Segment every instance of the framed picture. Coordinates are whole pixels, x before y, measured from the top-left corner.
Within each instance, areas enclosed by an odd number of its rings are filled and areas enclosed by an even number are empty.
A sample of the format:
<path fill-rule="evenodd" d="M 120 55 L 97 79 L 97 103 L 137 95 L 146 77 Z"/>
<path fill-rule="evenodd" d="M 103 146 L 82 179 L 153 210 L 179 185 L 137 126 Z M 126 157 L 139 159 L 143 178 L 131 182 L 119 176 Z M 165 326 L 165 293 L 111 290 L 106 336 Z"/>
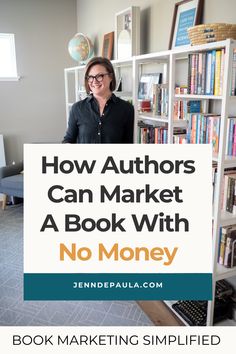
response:
<path fill-rule="evenodd" d="M 114 36 L 114 32 L 111 32 L 106 34 L 105 33 L 103 41 L 102 56 L 110 60 L 112 59 L 113 55 L 113 50 Z"/>
<path fill-rule="evenodd" d="M 153 84 L 161 84 L 162 82 L 162 73 L 151 73 L 147 74 L 142 74 L 140 78 L 138 89 L 138 99 L 151 100 L 152 100 L 153 96 Z"/>
<path fill-rule="evenodd" d="M 140 54 L 140 8 L 136 6 L 132 6 L 120 12 L 115 15 L 115 59 L 126 59 L 132 56 Z"/>
<path fill-rule="evenodd" d="M 192 26 L 200 24 L 202 19 L 203 8 L 204 0 L 184 0 L 175 4 L 174 13 L 172 23 L 170 39 L 169 44 L 169 50 L 180 46 L 190 45 L 190 41 L 188 37 L 187 29 Z"/>

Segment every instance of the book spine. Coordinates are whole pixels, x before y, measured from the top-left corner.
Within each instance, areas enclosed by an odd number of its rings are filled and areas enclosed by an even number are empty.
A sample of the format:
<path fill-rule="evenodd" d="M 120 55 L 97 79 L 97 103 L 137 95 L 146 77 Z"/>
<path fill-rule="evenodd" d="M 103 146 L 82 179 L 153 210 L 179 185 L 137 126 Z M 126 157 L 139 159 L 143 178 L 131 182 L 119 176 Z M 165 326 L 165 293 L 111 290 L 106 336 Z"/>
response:
<path fill-rule="evenodd" d="M 186 120 L 186 119 L 188 112 L 188 102 L 187 101 L 183 101 L 183 114 L 182 119 L 185 120 Z"/>
<path fill-rule="evenodd" d="M 197 118 L 196 133 L 196 143 L 198 144 L 200 143 L 201 133 L 201 115 L 199 114 L 197 114 Z"/>
<path fill-rule="evenodd" d="M 156 86 L 158 85 L 154 84 L 153 85 L 153 90 L 152 105 L 152 109 L 154 116 L 156 113 Z"/>
<path fill-rule="evenodd" d="M 161 93 L 160 91 L 161 99 L 161 115 L 164 115 L 164 109 L 165 99 L 165 95 L 164 88 L 161 88 Z"/>
<path fill-rule="evenodd" d="M 197 85 L 197 94 L 199 94 L 200 96 L 202 89 L 202 77 L 203 65 L 202 61 L 203 55 L 203 53 L 199 53 L 198 60 L 198 68 Z"/>
<path fill-rule="evenodd" d="M 212 144 L 213 146 L 213 138 L 214 124 L 214 120 L 212 116 L 210 116 L 208 117 L 209 123 L 209 133 L 208 137 L 209 139 L 208 143 Z"/>
<path fill-rule="evenodd" d="M 188 114 L 188 123 L 186 137 L 187 143 L 191 143 L 191 138 L 192 122 L 192 114 Z"/>
<path fill-rule="evenodd" d="M 232 240 L 229 235 L 228 237 L 227 235 L 225 249 L 224 261 L 223 265 L 228 268 L 230 267 L 230 258 L 231 258 L 230 256 L 232 248 Z"/>
<path fill-rule="evenodd" d="M 228 118 L 227 121 L 226 136 L 225 151 L 226 155 L 228 155 L 229 151 L 228 147 L 229 141 L 229 134 L 230 122 L 230 118 Z"/>
<path fill-rule="evenodd" d="M 161 115 L 161 88 L 162 87 L 158 86 L 157 97 L 157 115 Z"/>
<path fill-rule="evenodd" d="M 228 155 L 231 156 L 232 156 L 233 139 L 233 132 L 234 120 L 231 118 L 229 118 L 229 129 L 228 144 Z"/>
<path fill-rule="evenodd" d="M 202 55 L 202 81 L 201 90 L 201 94 L 205 94 L 206 92 L 205 86 L 206 84 L 206 53 L 205 51 Z"/>
<path fill-rule="evenodd" d="M 191 92 L 191 77 L 192 67 L 191 69 L 192 61 L 192 54 L 189 54 L 188 57 L 188 69 L 187 84 L 187 91 L 189 95 Z"/>
<path fill-rule="evenodd" d="M 233 208 L 232 212 L 235 216 L 236 214 L 236 185 L 234 185 L 234 195 L 233 204 Z"/>
<path fill-rule="evenodd" d="M 223 227 L 222 228 L 221 233 L 220 246 L 219 263 L 221 265 L 225 264 L 224 263 L 225 248 L 227 233 L 227 228 Z"/>
<path fill-rule="evenodd" d="M 219 151 L 219 145 L 220 129 L 220 125 L 221 121 L 220 117 L 216 117 L 216 136 L 215 141 L 216 153 L 220 152 Z"/>
<path fill-rule="evenodd" d="M 224 175 L 224 188 L 223 197 L 222 210 L 225 211 L 226 211 L 227 200 L 228 184 L 228 175 Z"/>
<path fill-rule="evenodd" d="M 195 60 L 195 71 L 194 76 L 195 74 L 194 81 L 194 94 L 197 94 L 197 88 L 199 72 L 199 53 L 196 53 Z"/>
<path fill-rule="evenodd" d="M 221 60 L 220 75 L 220 84 L 219 93 L 220 97 L 222 95 L 223 85 L 224 68 L 225 62 L 225 52 L 224 47 L 221 51 Z"/>
<path fill-rule="evenodd" d="M 215 78 L 214 91 L 214 95 L 220 95 L 220 79 L 221 63 L 221 50 L 217 50 L 216 53 L 215 71 Z"/>
<path fill-rule="evenodd" d="M 236 50 L 234 49 L 233 57 L 232 68 L 232 72 L 231 89 L 231 95 L 234 96 L 236 95 L 236 67 Z"/>
<path fill-rule="evenodd" d="M 158 127 L 155 127 L 155 141 L 154 139 L 156 145 L 157 143 L 158 145 Z"/>
<path fill-rule="evenodd" d="M 216 50 L 213 50 L 212 52 L 211 69 L 210 87 L 210 95 L 214 95 L 214 88 L 215 76 L 215 72 L 216 56 Z"/>
<path fill-rule="evenodd" d="M 141 142 L 141 128 L 139 127 L 137 127 L 138 132 L 137 130 L 137 136 L 138 144 L 142 143 Z"/>
<path fill-rule="evenodd" d="M 194 144 L 196 143 L 196 131 L 197 119 L 196 114 L 194 114 L 192 115 L 191 134 L 191 143 Z"/>
<path fill-rule="evenodd" d="M 207 57 L 206 58 L 206 85 L 205 94 L 210 95 L 211 93 L 211 75 L 212 59 L 212 53 L 211 51 L 206 53 Z"/>
<path fill-rule="evenodd" d="M 213 153 L 218 153 L 218 149 L 219 133 L 219 125 L 220 119 L 217 117 L 213 116 L 212 119 L 213 122 L 212 127 L 213 127 L 212 134 L 212 141 Z"/>
<path fill-rule="evenodd" d="M 234 197 L 235 181 L 235 179 L 229 175 L 228 182 L 227 198 L 226 211 L 232 213 L 233 209 Z"/>
<path fill-rule="evenodd" d="M 168 142 L 168 138 L 167 129 L 165 129 L 164 132 L 164 143 L 167 144 Z"/>
<path fill-rule="evenodd" d="M 234 119 L 233 135 L 233 142 L 232 155 L 235 156 L 236 156 L 236 124 Z"/>
<path fill-rule="evenodd" d="M 205 139 L 205 143 L 209 143 L 209 121 L 208 117 L 204 116 L 206 128 Z"/>
<path fill-rule="evenodd" d="M 205 122 L 204 116 L 202 114 L 201 116 L 201 131 L 200 140 L 200 144 L 201 144 L 205 143 L 204 136 Z"/>

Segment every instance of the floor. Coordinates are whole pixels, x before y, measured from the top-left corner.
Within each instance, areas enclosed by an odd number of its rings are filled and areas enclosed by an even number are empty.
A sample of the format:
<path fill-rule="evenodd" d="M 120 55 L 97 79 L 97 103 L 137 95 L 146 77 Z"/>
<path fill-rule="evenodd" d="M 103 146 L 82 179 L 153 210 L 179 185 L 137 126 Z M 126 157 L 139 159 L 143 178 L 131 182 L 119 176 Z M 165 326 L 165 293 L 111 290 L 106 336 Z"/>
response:
<path fill-rule="evenodd" d="M 0 210 L 0 313 L 0 326 L 6 325 L 57 326 L 142 326 L 150 326 L 154 324 L 151 321 L 134 301 L 53 301 L 49 302 L 41 301 L 23 301 L 23 205 L 15 205 L 7 208 L 5 211 Z"/>

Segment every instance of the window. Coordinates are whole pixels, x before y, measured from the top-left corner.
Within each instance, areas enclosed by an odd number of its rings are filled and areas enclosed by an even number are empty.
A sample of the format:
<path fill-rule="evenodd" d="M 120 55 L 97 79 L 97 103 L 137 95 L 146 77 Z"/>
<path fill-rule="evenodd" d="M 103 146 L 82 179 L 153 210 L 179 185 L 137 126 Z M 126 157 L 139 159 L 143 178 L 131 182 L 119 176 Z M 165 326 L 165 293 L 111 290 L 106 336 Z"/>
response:
<path fill-rule="evenodd" d="M 15 41 L 14 34 L 12 34 L 0 33 L 0 80 L 18 80 L 19 78 L 17 74 L 16 60 L 15 49 Z"/>

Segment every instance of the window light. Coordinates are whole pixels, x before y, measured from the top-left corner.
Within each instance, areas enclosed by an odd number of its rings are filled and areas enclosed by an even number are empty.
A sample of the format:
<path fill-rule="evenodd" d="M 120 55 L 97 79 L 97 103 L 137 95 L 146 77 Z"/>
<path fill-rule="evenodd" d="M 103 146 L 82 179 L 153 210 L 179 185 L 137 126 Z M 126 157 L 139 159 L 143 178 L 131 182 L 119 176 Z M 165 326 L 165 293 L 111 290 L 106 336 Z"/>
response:
<path fill-rule="evenodd" d="M 17 74 L 16 58 L 15 49 L 15 41 L 14 34 L 12 34 L 0 33 L 0 80 L 18 80 L 19 78 Z"/>

